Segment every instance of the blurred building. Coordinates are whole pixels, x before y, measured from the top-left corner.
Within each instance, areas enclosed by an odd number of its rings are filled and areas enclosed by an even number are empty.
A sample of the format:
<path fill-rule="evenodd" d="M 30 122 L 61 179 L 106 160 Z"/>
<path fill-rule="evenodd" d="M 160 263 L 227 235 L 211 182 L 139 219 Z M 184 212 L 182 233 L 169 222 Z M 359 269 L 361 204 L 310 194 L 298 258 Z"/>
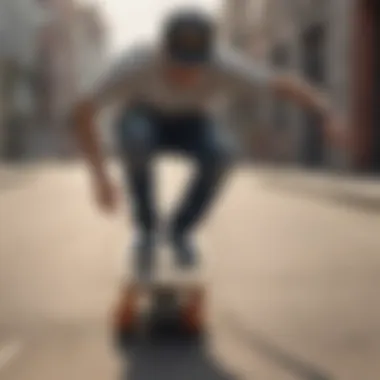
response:
<path fill-rule="evenodd" d="M 39 50 L 39 70 L 37 83 L 38 89 L 38 131 L 35 142 L 36 154 L 49 155 L 63 152 L 65 148 L 67 131 L 66 133 L 67 109 L 76 90 L 76 80 L 74 48 L 75 35 L 74 31 L 75 19 L 75 0 L 38 0 L 39 3 L 44 5 L 53 16 L 52 20 L 44 29 L 40 39 Z"/>
<path fill-rule="evenodd" d="M 351 78 L 351 95 L 352 107 L 351 122 L 355 144 L 354 157 L 354 168 L 379 173 L 380 169 L 380 48 L 380 2 L 373 0 L 356 0 L 351 7 L 351 16 L 353 20 L 354 28 L 351 27 L 351 34 L 352 41 L 348 63 L 350 62 L 349 71 Z"/>
<path fill-rule="evenodd" d="M 43 6 L 32 0 L 2 0 L 0 4 L 0 101 L 1 105 L 0 132 L 0 157 L 14 159 L 23 157 L 28 149 L 29 138 L 33 127 L 34 113 L 35 108 L 34 101 L 36 93 L 35 82 L 38 69 L 38 46 L 42 29 L 50 20 L 50 15 Z"/>
<path fill-rule="evenodd" d="M 70 104 L 79 91 L 98 75 L 107 54 L 106 29 L 99 9 L 94 6 L 80 5 L 73 0 L 1 0 L 0 8 L 0 157 L 16 158 L 70 154 L 73 148 L 68 129 L 68 113 Z"/>
<path fill-rule="evenodd" d="M 223 41 L 228 43 L 238 49 L 242 50 L 249 55 L 259 58 L 263 56 L 262 31 L 262 20 L 263 0 L 224 0 L 223 9 L 220 25 L 220 34 Z"/>
<path fill-rule="evenodd" d="M 332 98 L 333 102 L 347 115 L 350 111 L 349 99 L 350 77 L 348 73 L 348 49 L 351 43 L 350 38 L 350 22 L 352 1 L 340 0 L 329 1 L 321 0 L 317 2 L 293 0 L 266 0 L 263 22 L 265 26 L 267 61 L 280 70 L 295 72 L 326 91 Z M 284 130 L 292 143 L 293 160 L 308 167 L 335 166 L 346 167 L 350 165 L 350 156 L 348 152 L 340 151 L 324 140 L 320 126 L 321 121 L 313 113 L 301 110 L 279 99 L 272 99 L 267 108 L 268 118 L 276 131 Z"/>
<path fill-rule="evenodd" d="M 267 97 L 264 119 L 271 125 L 276 132 L 286 136 L 290 146 L 288 151 L 292 152 L 289 159 L 307 166 L 329 166 L 361 170 L 380 171 L 380 131 L 378 120 L 379 85 L 378 74 L 380 70 L 378 48 L 380 37 L 379 29 L 380 5 L 373 0 L 265 0 L 259 2 L 262 9 L 262 16 L 260 20 L 260 53 L 270 64 L 286 71 L 292 71 L 306 78 L 327 91 L 332 97 L 333 102 L 341 109 L 348 122 L 348 126 L 354 137 L 354 149 L 339 150 L 324 140 L 319 127 L 320 121 L 316 116 L 277 99 Z M 226 0 L 230 23 L 224 22 L 225 33 L 230 34 L 235 30 L 235 43 L 237 38 L 239 47 L 249 52 L 253 50 L 251 44 L 257 44 L 257 37 L 252 38 L 252 32 L 257 30 L 258 26 L 252 27 L 246 20 L 252 16 L 247 15 L 258 0 Z"/>
<path fill-rule="evenodd" d="M 107 63 L 109 57 L 107 28 L 101 11 L 96 5 L 84 5 L 78 6 L 76 10 L 75 31 L 75 50 L 77 90 L 80 92 L 90 87 L 99 76 Z M 108 142 L 108 133 L 110 130 L 109 126 L 102 113 L 102 119 L 98 123 L 102 140 Z"/>
<path fill-rule="evenodd" d="M 222 43 L 226 43 L 238 51 L 242 52 L 248 56 L 260 60 L 265 59 L 265 46 L 263 43 L 263 32 L 261 19 L 262 1 L 244 0 L 224 0 L 223 9 L 220 25 L 220 35 Z M 230 100 L 228 110 L 228 124 L 232 126 L 240 138 L 240 142 L 252 153 L 251 144 L 257 134 L 264 125 L 266 120 L 263 117 L 263 104 L 266 95 L 262 93 L 255 94 L 250 91 L 249 93 L 243 93 L 235 94 Z"/>
<path fill-rule="evenodd" d="M 77 7 L 75 15 L 75 42 L 76 76 L 79 82 L 79 87 L 88 87 L 99 74 L 104 67 L 107 56 L 107 42 L 104 23 L 99 10 L 96 6 L 90 5 Z"/>

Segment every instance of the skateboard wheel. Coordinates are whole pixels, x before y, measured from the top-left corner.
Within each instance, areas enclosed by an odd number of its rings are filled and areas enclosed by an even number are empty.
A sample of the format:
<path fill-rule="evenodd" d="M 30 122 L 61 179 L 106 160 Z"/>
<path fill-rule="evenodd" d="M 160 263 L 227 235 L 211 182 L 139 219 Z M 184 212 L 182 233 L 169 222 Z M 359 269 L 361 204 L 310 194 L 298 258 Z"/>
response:
<path fill-rule="evenodd" d="M 128 288 L 124 290 L 123 289 L 121 298 L 117 306 L 115 311 L 113 324 L 117 332 L 126 332 L 131 331 L 134 329 L 137 318 L 137 295 L 138 297 L 136 290 L 132 288 Z"/>
<path fill-rule="evenodd" d="M 129 347 L 134 341 L 136 336 L 136 331 L 133 329 L 120 329 L 116 331 L 115 332 L 113 337 L 115 346 L 120 350 L 123 351 Z"/>
<path fill-rule="evenodd" d="M 128 287 L 123 289 L 122 290 L 120 299 L 114 312 L 113 319 L 113 338 L 117 348 L 122 350 L 128 346 L 128 344 L 132 342 L 136 332 L 137 315 L 138 299 L 138 294 L 137 290 L 132 287 Z"/>
<path fill-rule="evenodd" d="M 203 331 L 204 323 L 204 295 L 202 289 L 197 289 L 190 295 L 188 303 L 185 306 L 183 310 L 182 320 L 184 324 L 186 331 L 192 334 L 198 334 Z"/>

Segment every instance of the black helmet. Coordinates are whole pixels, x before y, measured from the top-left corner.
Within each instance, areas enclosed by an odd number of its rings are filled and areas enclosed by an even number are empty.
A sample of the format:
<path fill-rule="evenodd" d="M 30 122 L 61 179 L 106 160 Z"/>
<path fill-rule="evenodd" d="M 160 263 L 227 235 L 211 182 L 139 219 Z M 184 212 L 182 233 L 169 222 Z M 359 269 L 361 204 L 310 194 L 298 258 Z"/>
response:
<path fill-rule="evenodd" d="M 181 10 L 169 16 L 164 26 L 163 38 L 164 48 L 171 59 L 181 62 L 190 64 L 195 63 L 202 63 L 208 61 L 213 51 L 215 34 L 215 26 L 213 21 L 208 15 L 201 11 L 197 10 Z"/>

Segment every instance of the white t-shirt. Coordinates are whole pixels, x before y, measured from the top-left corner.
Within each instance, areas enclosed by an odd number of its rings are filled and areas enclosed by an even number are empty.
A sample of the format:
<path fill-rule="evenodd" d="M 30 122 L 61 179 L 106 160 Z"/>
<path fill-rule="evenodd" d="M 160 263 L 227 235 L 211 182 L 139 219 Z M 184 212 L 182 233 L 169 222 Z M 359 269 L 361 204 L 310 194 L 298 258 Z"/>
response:
<path fill-rule="evenodd" d="M 107 72 L 103 73 L 88 90 L 82 95 L 93 100 L 97 106 L 101 107 L 112 102 L 121 102 L 126 105 L 130 101 L 144 102 L 164 111 L 173 112 L 204 110 L 214 106 L 217 101 L 233 92 L 254 89 L 267 85 L 272 75 L 271 70 L 230 50 L 218 50 L 204 72 L 199 81 L 187 89 L 177 87 L 166 80 L 163 75 L 164 60 L 159 50 L 151 46 L 142 45 L 126 51 L 120 56 Z"/>

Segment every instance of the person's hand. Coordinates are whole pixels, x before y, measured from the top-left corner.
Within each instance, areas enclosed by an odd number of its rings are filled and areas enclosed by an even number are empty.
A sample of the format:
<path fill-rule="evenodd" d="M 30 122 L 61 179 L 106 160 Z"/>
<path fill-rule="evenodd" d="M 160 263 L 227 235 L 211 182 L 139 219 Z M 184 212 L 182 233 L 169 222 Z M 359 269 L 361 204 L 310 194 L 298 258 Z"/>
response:
<path fill-rule="evenodd" d="M 97 179 L 95 187 L 95 194 L 98 205 L 104 212 L 110 213 L 114 212 L 117 208 L 118 202 L 118 196 L 117 189 L 109 179 L 105 177 L 101 177 Z"/>

